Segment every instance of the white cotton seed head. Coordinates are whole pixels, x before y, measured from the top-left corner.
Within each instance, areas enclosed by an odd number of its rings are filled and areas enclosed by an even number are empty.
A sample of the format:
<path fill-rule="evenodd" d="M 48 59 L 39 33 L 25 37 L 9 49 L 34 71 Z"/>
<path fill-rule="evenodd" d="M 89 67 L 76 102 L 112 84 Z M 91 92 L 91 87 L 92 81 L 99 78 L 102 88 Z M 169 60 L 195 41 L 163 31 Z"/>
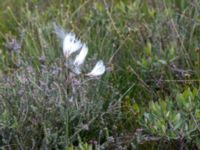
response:
<path fill-rule="evenodd" d="M 102 60 L 98 61 L 92 70 L 92 71 L 85 75 L 92 77 L 94 77 L 101 76 L 103 73 L 104 75 L 105 69 L 106 71 L 105 66 Z"/>
<path fill-rule="evenodd" d="M 80 49 L 82 46 L 82 45 L 81 41 L 76 38 L 75 34 L 70 32 L 71 33 L 68 33 L 66 34 L 64 39 L 63 42 L 63 52 L 65 57 L 67 58 L 73 53 Z"/>
<path fill-rule="evenodd" d="M 83 44 L 82 48 L 80 52 L 76 57 L 74 63 L 75 66 L 78 67 L 83 64 L 87 55 L 88 51 L 88 46 L 87 48 L 86 44 Z"/>

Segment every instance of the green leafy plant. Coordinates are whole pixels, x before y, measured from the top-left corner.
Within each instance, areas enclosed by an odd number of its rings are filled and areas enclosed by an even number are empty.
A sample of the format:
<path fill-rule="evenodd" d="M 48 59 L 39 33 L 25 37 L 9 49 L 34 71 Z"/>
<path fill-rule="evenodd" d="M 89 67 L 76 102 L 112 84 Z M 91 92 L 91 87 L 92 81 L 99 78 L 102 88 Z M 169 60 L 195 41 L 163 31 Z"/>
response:
<path fill-rule="evenodd" d="M 169 141 L 171 140 L 175 140 L 179 141 L 183 139 L 189 142 L 193 139 L 195 138 L 199 138 L 199 135 L 198 137 L 200 131 L 199 126 L 200 121 L 199 118 L 199 110 L 200 104 L 199 99 L 200 97 L 199 92 L 200 91 L 195 88 L 194 87 L 191 91 L 189 87 L 182 93 L 178 93 L 174 99 L 170 99 L 170 98 L 164 100 L 160 100 L 157 102 L 150 102 L 149 104 L 149 108 L 147 112 L 145 112 L 140 124 L 143 126 L 145 131 L 156 137 L 163 138 Z"/>

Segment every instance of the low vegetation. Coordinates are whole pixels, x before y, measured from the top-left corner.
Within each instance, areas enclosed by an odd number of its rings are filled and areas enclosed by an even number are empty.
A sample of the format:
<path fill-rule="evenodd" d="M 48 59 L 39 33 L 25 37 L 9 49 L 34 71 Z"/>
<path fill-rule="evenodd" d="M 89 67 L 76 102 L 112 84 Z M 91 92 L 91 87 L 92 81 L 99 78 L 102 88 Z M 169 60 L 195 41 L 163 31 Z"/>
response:
<path fill-rule="evenodd" d="M 110 0 L 95 1 L 91 0 L 59 1 L 47 0 L 17 1 L 17 0 L 0 1 L 0 149 L 67 149 L 71 150 L 114 149 L 158 149 L 162 150 L 169 149 L 200 149 L 200 68 L 200 49 L 199 45 L 200 39 L 200 2 L 196 0 L 165 0 L 161 1 L 149 0 Z M 66 65 L 66 58 L 63 54 L 63 40 L 58 37 L 58 28 L 66 33 L 71 32 L 75 33 L 78 38 L 88 46 L 88 53 L 82 71 L 83 73 L 76 77 L 72 76 L 69 69 Z M 98 60 L 102 60 L 106 67 L 106 72 L 99 77 L 88 77 L 85 73 L 89 72 Z"/>

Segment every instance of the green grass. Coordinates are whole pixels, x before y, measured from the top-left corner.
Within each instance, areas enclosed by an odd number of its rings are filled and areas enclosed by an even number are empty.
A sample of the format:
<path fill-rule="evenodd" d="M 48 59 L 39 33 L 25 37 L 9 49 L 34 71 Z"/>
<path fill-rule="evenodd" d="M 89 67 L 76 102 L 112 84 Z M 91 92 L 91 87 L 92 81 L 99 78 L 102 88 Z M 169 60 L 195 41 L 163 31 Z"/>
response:
<path fill-rule="evenodd" d="M 199 49 L 200 33 L 200 6 L 198 1 L 176 0 L 165 0 L 161 1 L 147 0 L 142 1 L 138 0 L 131 1 L 125 0 L 104 0 L 100 1 L 84 0 L 69 1 L 35 0 L 28 2 L 24 0 L 18 1 L 0 1 L 0 149 L 7 149 L 109 149 L 119 148 L 140 149 L 200 149 L 199 125 L 200 121 L 199 112 L 200 53 Z M 84 42 L 89 46 L 89 53 L 84 71 L 88 71 L 98 59 L 102 59 L 111 70 L 103 75 L 99 80 L 88 80 L 81 76 L 77 79 L 84 83 L 76 92 L 76 101 L 70 103 L 69 99 L 73 94 L 68 78 L 69 73 L 64 64 L 65 60 L 62 51 L 62 41 L 55 35 L 54 24 L 62 27 L 66 32 L 73 31 Z"/>

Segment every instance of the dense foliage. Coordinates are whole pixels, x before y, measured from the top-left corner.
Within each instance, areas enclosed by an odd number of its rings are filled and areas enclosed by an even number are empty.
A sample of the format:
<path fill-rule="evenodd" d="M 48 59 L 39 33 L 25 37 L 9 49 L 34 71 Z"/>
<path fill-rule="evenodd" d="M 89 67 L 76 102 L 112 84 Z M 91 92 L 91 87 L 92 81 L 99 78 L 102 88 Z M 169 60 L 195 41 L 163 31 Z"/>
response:
<path fill-rule="evenodd" d="M 200 38 L 200 2 L 196 0 L 165 0 L 161 1 L 151 0 L 73 0 L 58 1 L 50 0 L 35 0 L 27 1 L 8 0 L 0 2 L 0 149 L 78 149 L 82 150 L 101 149 L 200 149 L 200 90 L 199 86 L 200 80 L 200 50 L 199 46 Z M 93 79 L 88 78 L 83 75 L 77 78 L 80 83 L 77 89 L 75 102 L 71 98 L 73 94 L 71 87 L 70 74 L 65 65 L 65 58 L 62 51 L 62 40 L 56 35 L 55 24 L 68 32 L 73 32 L 88 45 L 89 53 L 83 72 L 87 72 L 97 60 L 102 59 L 106 63 L 107 71 L 102 77 Z"/>

